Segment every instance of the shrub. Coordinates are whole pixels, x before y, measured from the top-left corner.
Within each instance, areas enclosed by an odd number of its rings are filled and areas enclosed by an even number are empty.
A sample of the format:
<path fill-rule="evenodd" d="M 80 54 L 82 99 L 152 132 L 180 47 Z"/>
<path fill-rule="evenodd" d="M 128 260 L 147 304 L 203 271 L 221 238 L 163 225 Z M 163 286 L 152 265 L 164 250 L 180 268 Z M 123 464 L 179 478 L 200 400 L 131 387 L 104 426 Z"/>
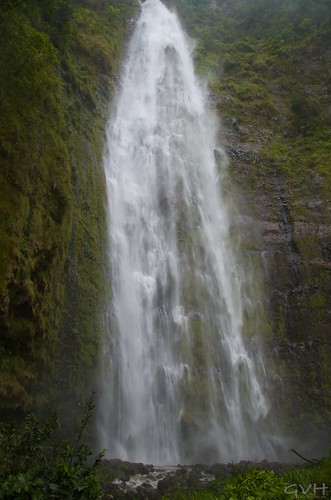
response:
<path fill-rule="evenodd" d="M 234 481 L 227 484 L 223 492 L 224 497 L 228 500 L 260 500 L 264 499 L 273 500 L 271 499 L 279 500 L 283 497 L 285 485 L 283 479 L 278 476 L 272 471 L 261 469 L 253 469 L 247 471 L 244 473 L 237 476 Z"/>
<path fill-rule="evenodd" d="M 105 452 L 99 453 L 96 458 L 90 460 L 92 453 L 89 447 L 82 442 L 82 437 L 91 418 L 95 404 L 93 396 L 87 401 L 76 440 L 72 444 L 64 440 L 60 445 L 52 441 L 55 431 L 60 427 L 58 416 L 53 416 L 48 422 L 41 424 L 32 413 L 25 418 L 23 429 L 18 430 L 12 425 L 0 423 L 0 499 L 12 500 L 25 499 L 31 499 L 36 500 L 48 498 L 53 499 L 90 499 L 96 500 L 102 497 L 102 492 L 96 470 Z"/>

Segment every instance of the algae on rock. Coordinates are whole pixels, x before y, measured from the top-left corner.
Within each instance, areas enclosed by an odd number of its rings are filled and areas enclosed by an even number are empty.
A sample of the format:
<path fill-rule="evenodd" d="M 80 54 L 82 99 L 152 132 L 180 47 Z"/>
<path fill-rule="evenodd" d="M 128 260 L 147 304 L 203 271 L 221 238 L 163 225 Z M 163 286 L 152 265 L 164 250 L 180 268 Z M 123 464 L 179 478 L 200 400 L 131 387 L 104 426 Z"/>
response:
<path fill-rule="evenodd" d="M 62 401 L 75 407 L 77 401 L 85 397 L 93 381 L 98 357 L 100 330 L 99 318 L 103 297 L 103 266 L 105 239 L 105 198 L 102 159 L 104 129 L 113 88 L 119 71 L 129 25 L 127 20 L 134 15 L 137 5 L 134 0 L 99 2 L 95 0 L 79 2 L 67 0 L 13 2 L 8 0 L 0 6 L 1 43 L 0 58 L 2 73 L 0 80 L 0 181 L 1 187 L 0 216 L 1 255 L 0 262 L 0 374 L 0 409 L 3 414 L 50 407 Z"/>

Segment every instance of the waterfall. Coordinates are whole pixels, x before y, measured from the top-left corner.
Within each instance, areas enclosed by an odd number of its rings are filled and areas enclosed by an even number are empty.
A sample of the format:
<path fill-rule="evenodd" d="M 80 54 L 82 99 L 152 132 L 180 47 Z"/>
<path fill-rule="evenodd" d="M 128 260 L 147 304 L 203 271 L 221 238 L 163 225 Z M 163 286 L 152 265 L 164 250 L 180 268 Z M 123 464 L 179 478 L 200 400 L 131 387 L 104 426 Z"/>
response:
<path fill-rule="evenodd" d="M 272 455 L 272 444 L 263 425 L 268 416 L 269 405 L 263 389 L 264 368 L 254 335 L 245 335 L 244 321 L 254 297 L 247 297 L 248 281 L 234 249 L 229 213 L 223 194 L 227 159 L 217 142 L 218 122 L 208 108 L 208 100 L 194 72 L 190 44 L 175 15 L 158 0 L 146 0 L 141 6 L 141 14 L 131 39 L 115 109 L 107 129 L 107 144 L 104 161 L 108 198 L 109 228 L 109 263 L 111 270 L 111 300 L 105 316 L 104 365 L 102 377 L 102 398 L 99 423 L 100 441 L 112 457 L 158 464 L 222 461 L 244 458 L 265 458 Z"/>

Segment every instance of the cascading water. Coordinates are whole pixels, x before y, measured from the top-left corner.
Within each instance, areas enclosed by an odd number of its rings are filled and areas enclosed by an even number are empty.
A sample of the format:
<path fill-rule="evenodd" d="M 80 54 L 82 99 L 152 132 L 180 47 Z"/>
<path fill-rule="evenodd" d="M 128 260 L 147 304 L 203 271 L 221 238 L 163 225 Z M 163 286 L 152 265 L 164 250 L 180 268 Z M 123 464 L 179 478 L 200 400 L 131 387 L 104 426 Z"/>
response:
<path fill-rule="evenodd" d="M 112 299 L 105 327 L 105 363 L 100 423 L 100 440 L 113 457 L 156 464 L 221 461 L 242 458 L 264 458 L 271 455 L 271 442 L 263 433 L 262 424 L 268 412 L 268 405 L 261 386 L 264 368 L 258 353 L 249 348 L 242 327 L 246 312 L 245 277 L 231 248 L 228 211 L 222 198 L 222 182 L 225 165 L 216 165 L 217 122 L 208 109 L 207 102 L 195 76 L 188 42 L 175 15 L 158 0 L 145 0 L 130 44 L 115 115 L 108 126 L 105 165 L 108 193 Z"/>

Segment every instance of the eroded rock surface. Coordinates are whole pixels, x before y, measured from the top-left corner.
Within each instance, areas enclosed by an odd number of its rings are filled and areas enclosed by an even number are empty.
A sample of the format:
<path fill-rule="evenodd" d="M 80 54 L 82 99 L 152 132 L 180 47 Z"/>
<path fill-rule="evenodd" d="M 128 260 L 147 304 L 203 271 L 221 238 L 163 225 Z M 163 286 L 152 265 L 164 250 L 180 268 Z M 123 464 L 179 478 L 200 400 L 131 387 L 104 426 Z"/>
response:
<path fill-rule="evenodd" d="M 214 483 L 225 479 L 236 473 L 243 471 L 252 466 L 256 467 L 267 468 L 281 474 L 294 465 L 275 463 L 265 461 L 258 463 L 244 461 L 236 463 L 206 465 L 200 464 L 190 465 L 160 466 L 146 465 L 139 463 L 131 463 L 119 460 L 104 460 L 102 464 L 102 476 L 104 477 L 103 488 L 105 492 L 104 498 L 107 499 L 109 494 L 116 498 L 161 499 L 163 495 L 170 494 L 177 491 L 188 492 L 210 486 Z"/>

